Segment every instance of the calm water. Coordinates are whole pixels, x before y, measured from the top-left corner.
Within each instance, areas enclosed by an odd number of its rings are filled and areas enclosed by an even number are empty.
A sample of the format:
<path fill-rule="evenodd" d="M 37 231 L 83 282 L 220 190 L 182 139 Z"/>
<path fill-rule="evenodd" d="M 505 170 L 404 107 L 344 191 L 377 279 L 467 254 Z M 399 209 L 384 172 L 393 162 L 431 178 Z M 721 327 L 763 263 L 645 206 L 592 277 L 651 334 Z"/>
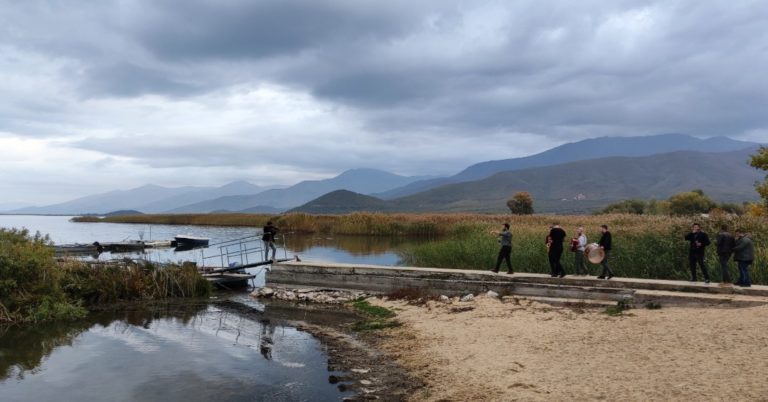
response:
<path fill-rule="evenodd" d="M 27 327 L 0 328 L 0 400 L 5 401 L 231 401 L 323 401 L 340 400 L 346 395 L 328 381 L 329 375 L 338 373 L 328 372 L 328 360 L 321 344 L 310 335 L 288 326 L 270 316 L 270 307 L 248 302 L 261 312 L 259 320 L 251 319 L 206 303 L 160 308 L 93 314 L 86 319 L 73 323 L 58 323 Z"/>
<path fill-rule="evenodd" d="M 353 317 L 336 317 L 345 313 L 317 313 L 259 304 L 243 293 L 225 296 L 250 305 L 264 314 L 257 317 L 227 310 L 214 304 L 203 303 L 160 310 L 141 310 L 96 314 L 75 323 L 59 323 L 20 328 L 0 328 L 0 401 L 205 401 L 216 400 L 239 401 L 312 401 L 339 400 L 346 396 L 328 381 L 328 362 L 321 343 L 308 334 L 290 326 L 280 324 L 281 320 L 304 320 L 321 324 L 340 319 L 354 321 Z M 210 238 L 213 243 L 254 235 L 261 229 L 197 226 L 143 225 L 69 222 L 70 217 L 46 216 L 0 216 L 0 228 L 24 228 L 46 234 L 57 244 L 112 242 L 131 240 L 168 240 L 180 233 Z M 396 265 L 399 261 L 397 249 L 406 245 L 402 240 L 365 237 L 341 237 L 295 236 L 288 233 L 285 255 L 298 255 L 305 260 Z M 176 253 L 171 249 L 149 249 L 146 254 L 101 254 L 98 259 L 132 257 L 158 262 L 201 261 L 203 253 L 214 254 L 216 250 L 210 248 Z M 251 268 L 250 272 L 257 274 L 256 286 L 264 282 L 261 268 Z"/>
<path fill-rule="evenodd" d="M 102 223 L 76 223 L 70 221 L 71 217 L 61 216 L 0 215 L 0 227 L 9 228 L 26 228 L 33 233 L 37 231 L 48 235 L 55 244 L 70 244 L 75 243 L 90 244 L 97 240 L 102 243 L 135 240 L 169 240 L 180 233 L 209 238 L 212 244 L 254 235 L 261 232 L 260 228 L 197 226 L 126 224 Z M 396 250 L 419 240 L 360 236 L 340 236 L 332 237 L 305 235 L 299 235 L 288 233 L 285 237 L 285 250 L 278 250 L 278 258 L 298 256 L 305 261 L 321 261 L 385 265 L 399 265 L 400 259 Z M 170 248 L 158 249 L 147 249 L 145 253 L 122 253 L 118 254 L 102 253 L 97 259 L 104 260 L 127 257 L 132 258 L 141 258 L 155 262 L 171 262 L 192 261 L 205 265 L 223 265 L 209 259 L 203 264 L 203 257 L 219 254 L 214 246 L 206 249 L 177 252 Z M 263 282 L 263 270 L 255 267 L 248 272 L 259 275 L 256 279 L 257 285 Z"/>

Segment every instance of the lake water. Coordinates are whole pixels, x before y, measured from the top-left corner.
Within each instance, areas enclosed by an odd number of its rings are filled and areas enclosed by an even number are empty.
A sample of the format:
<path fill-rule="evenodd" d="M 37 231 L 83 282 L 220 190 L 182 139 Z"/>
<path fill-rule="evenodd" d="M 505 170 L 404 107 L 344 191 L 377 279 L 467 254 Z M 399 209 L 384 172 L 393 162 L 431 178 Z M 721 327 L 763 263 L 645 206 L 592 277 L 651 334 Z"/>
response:
<path fill-rule="evenodd" d="M 328 360 L 321 343 L 309 334 L 270 318 L 270 305 L 263 305 L 249 298 L 246 293 L 220 293 L 217 297 L 232 298 L 265 313 L 261 319 L 249 318 L 204 301 L 167 309 L 137 310 L 92 314 L 86 319 L 75 322 L 4 328 L 0 326 L 0 401 L 206 401 L 215 400 L 238 401 L 313 401 L 340 400 L 347 395 L 328 382 L 329 375 Z M 261 229 L 229 227 L 75 223 L 65 216 L 0 216 L 0 228 L 22 228 L 48 235 L 57 244 L 112 242 L 131 240 L 169 240 L 179 233 L 207 237 L 214 243 L 258 234 Z M 399 263 L 397 250 L 411 242 L 396 238 L 300 236 L 288 234 L 283 255 L 299 255 L 303 260 L 392 265 Z M 215 254 L 215 248 L 177 252 L 170 249 L 149 249 L 147 253 L 119 254 L 102 253 L 98 259 L 131 257 L 158 262 L 203 261 L 201 256 Z M 298 311 L 296 320 L 328 322 L 327 311 L 321 318 L 313 318 L 316 312 Z M 262 268 L 250 268 L 249 272 L 260 275 L 254 281 L 258 286 L 265 280 Z M 282 317 L 294 308 L 282 306 L 279 310 Z M 341 317 L 352 322 L 354 317 Z"/>
<path fill-rule="evenodd" d="M 0 327 L 0 401 L 250 401 L 337 401 L 348 395 L 329 382 L 329 376 L 343 374 L 328 371 L 328 359 L 322 344 L 309 334 L 282 324 L 270 316 L 270 307 L 245 300 L 263 314 L 259 320 L 249 319 L 205 302 L 104 313 L 92 313 L 86 320 L 21 327 Z"/>
<path fill-rule="evenodd" d="M 70 216 L 0 215 L 0 227 L 9 228 L 26 228 L 32 233 L 38 232 L 48 235 L 55 244 L 90 244 L 97 240 L 101 243 L 135 240 L 172 240 L 176 235 L 185 234 L 210 238 L 210 245 L 261 233 L 261 228 L 182 225 L 158 225 L 72 222 Z M 299 256 L 303 261 L 319 261 L 384 265 L 399 265 L 400 259 L 397 251 L 403 247 L 424 240 L 365 236 L 332 236 L 300 235 L 287 233 L 285 237 L 285 247 L 278 252 L 278 258 Z M 155 262 L 171 262 L 194 261 L 201 265 L 223 265 L 218 259 L 207 259 L 203 258 L 220 254 L 215 246 L 210 248 L 177 252 L 170 248 L 148 249 L 143 253 L 103 253 L 97 257 L 100 261 L 116 258 L 140 258 Z M 258 275 L 254 282 L 258 285 L 263 284 L 265 270 L 258 268 L 252 268 L 247 272 Z"/>

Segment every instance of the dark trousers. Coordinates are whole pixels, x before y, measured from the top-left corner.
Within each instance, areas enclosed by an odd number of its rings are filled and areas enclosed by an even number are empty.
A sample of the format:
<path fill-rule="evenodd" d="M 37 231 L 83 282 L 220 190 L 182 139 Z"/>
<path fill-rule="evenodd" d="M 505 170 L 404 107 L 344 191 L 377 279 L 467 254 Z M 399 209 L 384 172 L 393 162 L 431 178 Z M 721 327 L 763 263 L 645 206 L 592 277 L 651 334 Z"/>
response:
<path fill-rule="evenodd" d="M 506 265 L 509 272 L 512 272 L 510 257 L 511 253 L 511 246 L 502 246 L 498 254 L 495 270 L 498 271 L 502 262 L 502 261 L 506 261 Z"/>
<path fill-rule="evenodd" d="M 692 281 L 697 281 L 697 265 L 701 268 L 704 278 L 708 282 L 710 279 L 708 269 L 705 261 L 705 257 L 704 253 L 689 253 L 689 261 Z"/>
<path fill-rule="evenodd" d="M 551 247 L 548 254 L 549 262 L 551 270 L 551 275 L 554 276 L 565 275 L 565 272 L 562 266 L 560 261 L 563 251 L 563 247 Z"/>
<path fill-rule="evenodd" d="M 609 258 L 610 254 L 610 250 L 604 250 L 604 258 L 601 263 L 602 269 L 601 277 L 610 277 L 614 276 L 614 275 L 613 271 L 609 268 L 608 263 Z"/>
<path fill-rule="evenodd" d="M 751 286 L 751 282 L 749 274 L 749 268 L 753 261 L 737 261 L 739 272 L 739 279 L 736 285 L 747 286 Z"/>
<path fill-rule="evenodd" d="M 730 283 L 731 279 L 729 267 L 729 261 L 731 257 L 731 253 L 722 253 L 718 255 L 722 273 L 722 283 Z"/>
<path fill-rule="evenodd" d="M 584 260 L 584 252 L 579 250 L 578 250 L 574 253 L 575 255 L 575 271 L 576 275 L 581 274 L 585 275 L 589 273 L 586 267 Z"/>

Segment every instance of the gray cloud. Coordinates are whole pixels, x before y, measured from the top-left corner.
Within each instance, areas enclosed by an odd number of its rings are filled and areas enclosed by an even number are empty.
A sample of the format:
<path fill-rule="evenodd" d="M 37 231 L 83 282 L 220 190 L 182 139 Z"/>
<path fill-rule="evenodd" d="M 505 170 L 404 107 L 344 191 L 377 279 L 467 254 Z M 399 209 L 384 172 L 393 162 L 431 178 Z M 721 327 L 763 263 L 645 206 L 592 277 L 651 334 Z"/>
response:
<path fill-rule="evenodd" d="M 567 141 L 605 135 L 638 135 L 678 132 L 702 136 L 723 135 L 760 140 L 768 130 L 768 75 L 762 71 L 768 63 L 768 8 L 763 1 L 701 2 L 692 0 L 600 1 L 461 1 L 457 0 L 366 2 L 351 0 L 280 0 L 72 1 L 64 2 L 33 1 L 1 3 L 0 20 L 0 73 L 7 78 L 0 87 L 0 135 L 54 139 L 105 158 L 126 158 L 150 170 L 192 166 L 227 169 L 286 166 L 295 171 L 330 173 L 363 165 L 413 173 L 453 173 L 474 162 L 526 154 Z M 254 100 L 252 93 L 269 89 Z"/>

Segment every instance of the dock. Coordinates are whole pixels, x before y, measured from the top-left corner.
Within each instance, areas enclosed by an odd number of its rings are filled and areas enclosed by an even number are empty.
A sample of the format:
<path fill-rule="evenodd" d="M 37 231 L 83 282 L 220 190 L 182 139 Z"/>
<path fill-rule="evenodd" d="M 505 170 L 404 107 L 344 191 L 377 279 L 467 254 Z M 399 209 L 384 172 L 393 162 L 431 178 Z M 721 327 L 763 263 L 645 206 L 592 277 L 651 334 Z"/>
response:
<path fill-rule="evenodd" d="M 425 293 L 435 296 L 460 296 L 494 291 L 500 295 L 518 296 L 549 301 L 612 303 L 620 301 L 637 305 L 652 303 L 667 305 L 689 305 L 712 304 L 732 306 L 751 306 L 768 304 L 768 286 L 754 285 L 748 288 L 685 281 L 626 278 L 615 277 L 609 280 L 598 279 L 593 276 L 567 276 L 563 278 L 553 278 L 546 274 L 518 273 L 511 275 L 489 271 L 353 264 L 303 262 L 292 261 L 273 265 L 266 278 L 266 285 L 270 287 L 315 287 L 375 291 L 383 294 L 405 288 L 417 288 Z"/>

